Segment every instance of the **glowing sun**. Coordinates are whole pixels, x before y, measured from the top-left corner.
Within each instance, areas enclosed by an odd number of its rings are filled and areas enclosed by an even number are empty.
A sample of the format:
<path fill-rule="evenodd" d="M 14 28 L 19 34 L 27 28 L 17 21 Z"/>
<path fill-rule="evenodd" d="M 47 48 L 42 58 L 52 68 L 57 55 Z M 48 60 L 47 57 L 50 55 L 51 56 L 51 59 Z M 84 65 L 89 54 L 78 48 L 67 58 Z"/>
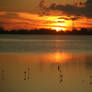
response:
<path fill-rule="evenodd" d="M 55 32 L 66 31 L 65 24 L 61 23 L 53 23 L 53 27 L 50 27 L 55 30 L 57 31 Z"/>
<path fill-rule="evenodd" d="M 53 27 L 52 29 L 56 30 L 56 32 L 65 31 L 66 31 L 66 28 L 60 27 Z"/>

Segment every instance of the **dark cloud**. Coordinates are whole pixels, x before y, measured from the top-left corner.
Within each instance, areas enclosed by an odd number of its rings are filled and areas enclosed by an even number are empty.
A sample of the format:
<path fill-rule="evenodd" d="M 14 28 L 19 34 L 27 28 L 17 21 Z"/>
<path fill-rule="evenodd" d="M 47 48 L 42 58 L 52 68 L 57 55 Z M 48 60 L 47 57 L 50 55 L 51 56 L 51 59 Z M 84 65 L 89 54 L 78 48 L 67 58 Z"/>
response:
<path fill-rule="evenodd" d="M 60 19 L 71 20 L 75 21 L 76 20 L 80 19 L 82 17 L 80 16 L 76 16 L 72 17 L 61 17 L 57 19 Z"/>
<path fill-rule="evenodd" d="M 80 15 L 82 13 L 81 9 L 80 9 L 76 6 L 69 5 L 63 6 L 65 5 L 60 5 L 52 4 L 49 8 L 49 9 L 54 10 L 58 10 L 63 12 L 65 14 L 70 15 L 74 14 L 72 15 Z M 77 11 L 78 11 L 78 12 L 77 13 Z"/>
<path fill-rule="evenodd" d="M 39 5 L 41 12 L 40 16 L 41 14 L 41 16 L 46 15 L 50 15 L 48 13 L 49 11 L 48 4 L 46 1 L 47 0 L 41 0 L 39 4 Z M 46 12 L 47 10 L 48 12 Z"/>
<path fill-rule="evenodd" d="M 84 7 L 84 13 L 87 17 L 91 17 L 92 19 L 92 0 L 88 0 L 86 3 L 86 7 Z"/>
<path fill-rule="evenodd" d="M 41 5 L 45 7 L 44 8 L 40 6 L 42 8 L 47 11 L 44 12 L 48 12 L 50 10 L 57 10 L 63 12 L 65 14 L 69 15 L 69 16 L 73 15 L 78 16 L 85 16 L 91 18 L 92 18 L 92 11 L 91 13 L 92 7 L 92 0 L 89 0 L 84 3 L 80 2 L 80 5 L 86 5 L 83 7 L 79 7 L 75 5 L 66 5 L 58 4 L 58 5 L 55 3 L 52 4 L 48 7 L 44 6 L 44 4 Z M 47 2 L 44 0 L 43 0 L 43 1 Z"/>

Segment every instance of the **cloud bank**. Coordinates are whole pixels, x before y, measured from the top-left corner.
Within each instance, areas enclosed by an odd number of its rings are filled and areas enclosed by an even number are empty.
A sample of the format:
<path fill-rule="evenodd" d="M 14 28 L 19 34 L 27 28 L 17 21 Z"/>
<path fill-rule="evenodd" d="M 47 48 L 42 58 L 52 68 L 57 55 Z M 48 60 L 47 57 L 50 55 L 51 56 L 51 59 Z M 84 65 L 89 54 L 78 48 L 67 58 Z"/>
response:
<path fill-rule="evenodd" d="M 85 5 L 82 7 L 80 7 L 76 5 L 71 5 L 67 4 L 67 5 L 58 4 L 54 3 L 48 6 L 46 6 L 45 2 L 46 4 L 46 0 L 41 0 L 40 5 L 41 10 L 43 8 L 44 11 L 45 9 L 45 12 L 49 12 L 51 10 L 56 10 L 60 11 L 64 14 L 68 15 L 69 16 L 73 15 L 78 16 L 84 16 L 90 18 L 92 18 L 92 11 L 91 13 L 92 7 L 92 0 L 88 0 L 85 2 L 84 3 L 80 2 L 79 1 L 80 5 L 80 6 Z M 43 3 L 42 4 L 42 2 L 43 2 Z"/>

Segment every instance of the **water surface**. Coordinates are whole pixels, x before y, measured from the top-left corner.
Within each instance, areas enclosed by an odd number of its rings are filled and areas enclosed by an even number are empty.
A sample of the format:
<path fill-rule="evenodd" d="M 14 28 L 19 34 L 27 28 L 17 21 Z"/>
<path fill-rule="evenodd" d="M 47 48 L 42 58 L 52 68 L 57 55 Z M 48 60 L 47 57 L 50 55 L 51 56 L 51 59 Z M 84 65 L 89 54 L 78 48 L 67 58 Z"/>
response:
<path fill-rule="evenodd" d="M 92 37 L 90 36 L 69 36 L 41 35 L 0 35 L 0 92 L 92 92 Z"/>

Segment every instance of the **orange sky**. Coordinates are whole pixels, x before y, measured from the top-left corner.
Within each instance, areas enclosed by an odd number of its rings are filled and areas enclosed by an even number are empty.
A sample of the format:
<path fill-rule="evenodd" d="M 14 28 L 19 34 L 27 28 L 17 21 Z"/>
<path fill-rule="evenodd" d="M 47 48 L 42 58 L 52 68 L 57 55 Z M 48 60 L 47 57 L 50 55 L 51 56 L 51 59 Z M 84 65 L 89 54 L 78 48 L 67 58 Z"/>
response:
<path fill-rule="evenodd" d="M 48 3 L 48 0 L 32 0 L 31 2 L 28 0 L 27 1 L 27 3 L 25 0 L 22 3 L 20 2 L 21 0 L 19 2 L 16 0 L 17 1 L 12 1 L 10 5 L 10 0 L 6 0 L 7 3 L 4 2 L 6 1 L 1 1 L 0 6 L 1 6 L 0 13 L 0 26 L 4 27 L 6 29 L 25 29 L 23 28 L 27 29 L 40 28 L 48 28 L 57 30 L 57 31 L 61 30 L 65 31 L 66 30 L 72 30 L 72 28 L 73 26 L 78 29 L 83 27 L 86 28 L 92 28 L 92 19 L 91 17 L 83 16 L 87 14 L 85 14 L 83 15 L 78 18 L 77 17 L 77 15 L 72 15 L 74 14 L 70 15 L 66 14 L 58 9 L 58 8 L 54 6 L 56 5 L 51 3 L 57 3 L 57 7 L 59 3 L 62 4 L 68 5 L 66 4 L 72 5 L 72 8 L 74 4 L 75 6 L 75 1 L 77 4 L 78 2 L 83 1 L 87 1 L 85 0 L 81 0 L 73 1 L 75 0 L 70 0 L 71 2 L 71 3 L 66 0 L 62 0 L 62 2 L 59 0 L 54 0 L 56 1 L 50 0 L 49 1 Z M 53 5 L 55 9 L 49 9 L 49 8 L 53 7 L 51 6 Z M 73 23 L 72 18 L 76 18 L 74 21 L 74 26 Z M 18 7 L 13 6 L 14 2 L 15 2 L 15 3 Z M 28 2 L 30 2 L 30 9 L 29 8 L 29 4 Z M 39 7 L 39 4 L 43 6 L 41 7 Z M 41 1 L 45 1 L 43 2 L 41 4 Z M 59 7 L 62 8 L 62 5 Z M 80 6 L 78 6 L 78 3 L 77 5 L 79 8 Z M 83 6 L 81 6 L 81 7 L 85 7 Z M 28 7 L 25 6 L 27 6 L 28 4 Z M 28 11 L 30 10 L 30 12 Z"/>

